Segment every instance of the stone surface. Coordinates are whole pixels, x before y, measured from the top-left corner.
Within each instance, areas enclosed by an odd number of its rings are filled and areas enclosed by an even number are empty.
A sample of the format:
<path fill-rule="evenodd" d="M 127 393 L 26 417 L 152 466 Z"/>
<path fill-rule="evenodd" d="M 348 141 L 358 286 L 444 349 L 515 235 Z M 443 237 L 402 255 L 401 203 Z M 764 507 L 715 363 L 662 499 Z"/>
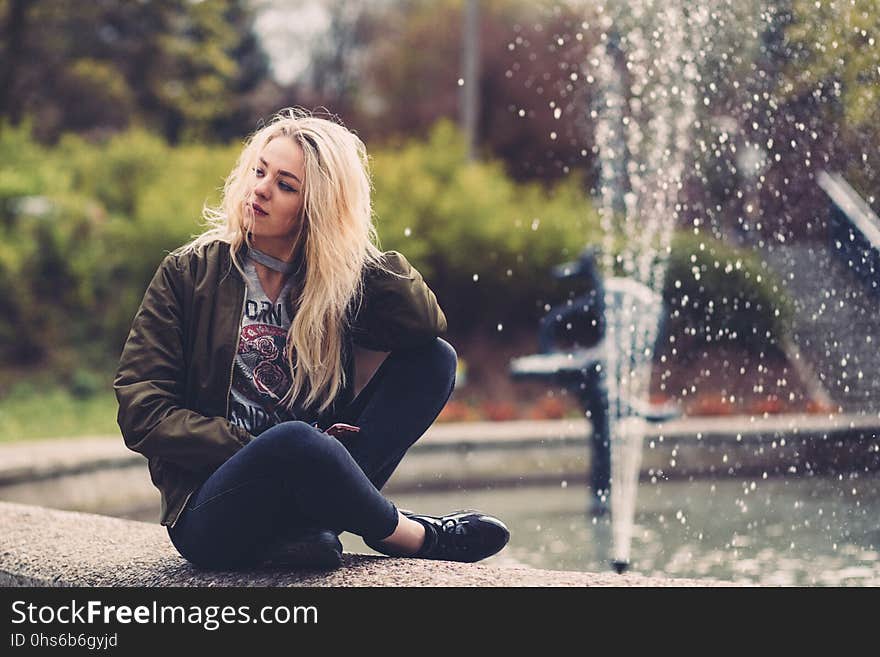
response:
<path fill-rule="evenodd" d="M 645 578 L 641 576 L 544 571 L 509 563 L 501 552 L 488 564 L 462 564 L 346 554 L 344 568 L 330 573 L 265 569 L 241 573 L 213 573 L 196 570 L 177 554 L 160 525 L 16 504 L 11 502 L 112 513 L 116 507 L 158 509 L 158 494 L 150 483 L 144 457 L 127 450 L 120 436 L 0 444 L 0 500 L 0 548 L 0 585 L 159 586 L 398 586 L 707 586 L 712 582 Z M 813 470 L 823 462 L 876 469 L 880 463 L 880 419 L 872 414 L 853 415 L 686 418 L 649 427 L 643 459 L 643 476 L 682 477 L 691 473 L 776 472 L 779 467 Z M 589 467 L 588 426 L 584 420 L 435 424 L 411 450 L 385 490 L 389 492 L 465 487 L 470 482 L 492 483 L 583 479 Z"/>
<path fill-rule="evenodd" d="M 688 587 L 729 586 L 733 584 L 701 580 L 654 578 L 628 574 L 618 575 L 539 570 L 526 567 L 504 567 L 350 554 L 345 554 L 342 568 L 329 572 L 267 568 L 230 572 L 198 570 L 178 555 L 162 526 L 82 513 L 61 511 L 32 506 L 0 502 L 0 586 L 81 586 L 90 587 L 161 586 L 340 587 L 380 586 L 519 587 L 593 587 L 598 586 L 649 587 Z"/>
<path fill-rule="evenodd" d="M 763 417 L 686 418 L 648 427 L 642 461 L 642 478 L 672 479 L 693 476 L 785 476 L 806 471 L 877 470 L 880 466 L 880 419 L 867 415 L 782 415 Z M 393 497 L 403 493 L 470 489 L 565 482 L 586 484 L 592 456 L 587 447 L 589 428 L 584 420 L 502 422 L 434 424 L 409 452 L 382 491 Z M 102 438 L 40 440 L 0 444 L 0 500 L 139 519 L 159 518 L 159 494 L 150 481 L 144 457 L 127 449 L 120 437 L 109 436 Z"/>
<path fill-rule="evenodd" d="M 399 470 L 389 483 L 389 490 L 407 485 L 411 479 L 422 484 L 419 488 L 431 487 L 432 481 L 422 475 L 432 473 L 450 481 L 488 480 L 557 479 L 561 475 L 586 472 L 589 466 L 588 440 L 591 426 L 584 420 L 565 419 L 540 421 L 437 423 L 410 449 L 404 462 L 411 474 Z M 880 438 L 880 413 L 861 413 L 849 415 L 804 415 L 736 416 L 685 418 L 647 426 L 642 473 L 663 468 L 665 476 L 686 475 L 697 472 L 712 473 L 709 468 L 724 463 L 722 453 L 734 450 L 766 445 L 782 438 L 811 441 L 833 436 L 842 440 Z M 136 465 L 146 467 L 142 456 L 127 449 L 119 436 L 24 441 L 0 444 L 0 488 L 20 483 Z M 755 467 L 765 467 L 781 461 L 790 464 L 790 455 L 766 449 L 754 455 Z M 669 467 L 670 458 L 676 458 L 677 468 Z M 704 454 L 718 451 L 718 458 Z M 425 463 L 421 466 L 413 462 L 419 459 Z"/>

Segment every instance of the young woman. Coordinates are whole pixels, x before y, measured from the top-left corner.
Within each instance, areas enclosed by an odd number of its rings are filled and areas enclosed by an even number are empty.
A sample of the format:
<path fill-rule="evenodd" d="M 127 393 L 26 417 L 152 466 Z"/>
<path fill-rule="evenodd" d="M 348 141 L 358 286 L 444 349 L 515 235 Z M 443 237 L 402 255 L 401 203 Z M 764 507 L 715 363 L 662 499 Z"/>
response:
<path fill-rule="evenodd" d="M 407 451 L 434 421 L 453 390 L 457 358 L 454 349 L 439 336 L 446 331 L 446 318 L 422 277 L 399 252 L 379 252 L 372 218 L 367 158 L 363 143 L 343 126 L 300 110 L 285 110 L 250 137 L 226 183 L 220 207 L 204 211 L 209 230 L 165 258 L 147 289 L 125 345 L 114 384 L 119 406 L 118 421 L 127 446 L 147 457 L 152 481 L 162 493 L 161 520 L 178 552 L 197 566 L 219 569 L 243 568 L 270 560 L 289 565 L 336 567 L 342 562 L 338 534 L 346 530 L 360 535 L 371 548 L 388 555 L 475 562 L 505 547 L 510 533 L 500 520 L 471 510 L 438 517 L 401 511 L 379 492 Z"/>

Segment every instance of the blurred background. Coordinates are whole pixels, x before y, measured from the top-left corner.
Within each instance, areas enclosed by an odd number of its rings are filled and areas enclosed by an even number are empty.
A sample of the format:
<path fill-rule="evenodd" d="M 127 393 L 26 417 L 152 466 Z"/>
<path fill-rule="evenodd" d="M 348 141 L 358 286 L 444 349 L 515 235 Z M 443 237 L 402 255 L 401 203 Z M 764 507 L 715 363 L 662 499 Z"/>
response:
<path fill-rule="evenodd" d="M 549 271 L 601 238 L 597 210 L 598 151 L 594 137 L 596 92 L 588 53 L 606 37 L 602 2 L 477 0 L 205 0 L 122 1 L 0 0 L 0 439 L 116 432 L 111 378 L 134 312 L 161 257 L 198 231 L 202 204 L 213 203 L 245 136 L 283 106 L 323 107 L 364 138 L 372 158 L 376 215 L 382 248 L 401 250 L 425 276 L 449 316 L 450 338 L 462 358 L 457 389 L 441 420 L 578 417 L 583 413 L 563 392 L 538 383 L 510 383 L 506 365 L 512 355 L 535 353 L 537 320 L 552 306 L 580 291 L 554 279 Z M 690 147 L 665 295 L 670 314 L 657 353 L 652 396 L 681 402 L 688 415 L 826 410 L 837 405 L 792 371 L 782 341 L 791 331 L 797 302 L 782 285 L 788 270 L 773 269 L 757 246 L 819 243 L 826 239 L 828 201 L 815 182 L 817 166 L 840 171 L 872 206 L 878 189 L 878 8 L 874 0 L 830 3 L 743 0 L 724 4 L 750 18 L 747 30 L 721 26 L 703 54 L 716 65 L 701 77 L 696 140 Z"/>
<path fill-rule="evenodd" d="M 618 258 L 621 243 L 602 229 L 607 172 L 623 171 L 630 181 L 660 173 L 671 158 L 683 165 L 670 213 L 674 219 L 659 334 L 650 375 L 650 402 L 675 404 L 683 415 L 677 431 L 660 428 L 647 435 L 634 534 L 635 567 L 643 572 L 779 584 L 880 584 L 879 380 L 880 206 L 880 6 L 876 0 L 707 0 L 703 2 L 628 0 L 0 0 L 0 466 L 3 499 L 154 521 L 159 504 L 141 459 L 119 441 L 112 378 L 135 311 L 162 256 L 199 232 L 201 207 L 214 203 L 246 136 L 281 108 L 295 105 L 336 116 L 364 139 L 371 157 L 376 220 L 383 250 L 398 249 L 420 270 L 444 307 L 460 362 L 456 388 L 428 439 L 417 444 L 401 471 L 399 504 L 432 512 L 473 505 L 504 517 L 513 531 L 510 547 L 495 558 L 546 568 L 606 570 L 609 526 L 588 514 L 586 413 L 574 394 L 548 380 L 512 381 L 510 358 L 538 352 L 537 323 L 548 311 L 587 292 L 584 280 L 554 277 L 553 269 L 597 245 Z M 629 119 L 662 115 L 684 96 L 693 101 L 693 122 L 673 151 L 639 159 L 663 126 Z M 621 153 L 606 131 L 615 93 L 627 103 L 622 121 L 629 142 Z M 571 344 L 594 345 L 598 330 L 588 317 L 560 328 Z M 675 41 L 673 74 L 649 59 Z M 555 422 L 467 425 L 467 421 L 562 420 Z M 43 462 L 59 471 L 50 483 Z"/>

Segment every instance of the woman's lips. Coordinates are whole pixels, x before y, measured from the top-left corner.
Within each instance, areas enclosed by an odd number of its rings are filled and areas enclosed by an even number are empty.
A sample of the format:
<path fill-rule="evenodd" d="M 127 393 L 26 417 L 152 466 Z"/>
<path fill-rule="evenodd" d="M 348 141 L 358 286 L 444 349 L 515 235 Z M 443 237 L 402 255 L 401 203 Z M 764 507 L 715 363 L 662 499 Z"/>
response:
<path fill-rule="evenodd" d="M 268 213 L 264 210 L 257 204 L 253 202 L 252 206 L 255 213 L 259 215 L 266 216 Z"/>

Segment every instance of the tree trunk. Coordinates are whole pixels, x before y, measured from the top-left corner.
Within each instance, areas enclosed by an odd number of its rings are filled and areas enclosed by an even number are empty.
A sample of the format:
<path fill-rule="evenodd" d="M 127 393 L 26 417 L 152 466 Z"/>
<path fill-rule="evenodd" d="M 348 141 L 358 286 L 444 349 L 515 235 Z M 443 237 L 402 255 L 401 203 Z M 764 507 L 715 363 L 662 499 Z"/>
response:
<path fill-rule="evenodd" d="M 6 45 L 0 63 L 0 118 L 9 117 L 14 125 L 20 121 L 23 103 L 15 97 L 16 74 L 20 64 L 24 60 L 22 49 L 24 43 L 27 19 L 27 10 L 34 0 L 10 0 L 8 11 L 3 29 L 3 41 Z"/>

